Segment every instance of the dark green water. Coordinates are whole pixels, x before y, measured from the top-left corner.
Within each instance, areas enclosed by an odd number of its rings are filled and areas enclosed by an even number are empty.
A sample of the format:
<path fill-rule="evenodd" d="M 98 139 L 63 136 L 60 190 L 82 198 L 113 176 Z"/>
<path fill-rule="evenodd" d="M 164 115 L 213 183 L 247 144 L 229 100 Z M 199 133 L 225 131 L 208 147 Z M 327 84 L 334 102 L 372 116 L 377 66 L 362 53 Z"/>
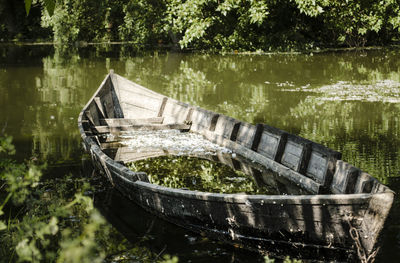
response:
<path fill-rule="evenodd" d="M 168 96 L 252 123 L 265 123 L 318 142 L 343 153 L 343 159 L 368 172 L 399 193 L 400 185 L 400 50 L 378 50 L 351 52 L 325 53 L 310 55 L 219 55 L 156 53 L 136 56 L 125 47 L 89 47 L 75 51 L 71 49 L 67 56 L 52 46 L 0 46 L 0 130 L 13 136 L 17 151 L 16 159 L 22 161 L 33 156 L 48 163 L 47 178 L 61 177 L 68 173 L 84 173 L 87 169 L 77 125 L 78 112 L 92 95 L 110 69 L 127 78 Z M 202 239 L 166 223 L 163 229 L 150 233 L 158 245 L 155 249 L 150 244 L 144 248 L 160 252 L 166 246 L 165 252 L 176 254 L 184 260 L 201 261 L 255 261 L 263 259 L 256 254 Z M 382 248 L 377 262 L 388 262 L 400 256 L 400 198 L 396 196 L 385 236 L 381 243 Z M 142 234 L 123 233 L 132 244 Z M 164 233 L 177 232 L 180 237 L 173 241 Z M 107 215 L 111 223 L 116 224 L 111 215 Z M 146 229 L 136 230 L 145 233 Z M 144 213 L 136 207 L 138 213 Z M 111 236 L 109 242 L 115 242 Z M 121 231 L 125 228 L 116 228 Z"/>
<path fill-rule="evenodd" d="M 155 157 L 132 162 L 127 164 L 130 169 L 136 172 L 146 172 L 150 183 L 173 188 L 216 193 L 224 193 L 228 194 L 235 193 L 258 194 L 269 195 L 291 195 L 310 194 L 292 182 L 281 177 L 277 174 L 250 163 L 245 164 L 244 169 L 241 162 L 233 158 L 232 160 L 235 164 L 231 167 L 218 161 L 218 156 L 215 161 L 212 155 L 202 158 L 191 156 L 180 156 L 169 155 L 165 156 Z M 263 177 L 270 178 L 268 184 L 263 181 Z M 230 159 L 231 154 L 225 154 Z"/>

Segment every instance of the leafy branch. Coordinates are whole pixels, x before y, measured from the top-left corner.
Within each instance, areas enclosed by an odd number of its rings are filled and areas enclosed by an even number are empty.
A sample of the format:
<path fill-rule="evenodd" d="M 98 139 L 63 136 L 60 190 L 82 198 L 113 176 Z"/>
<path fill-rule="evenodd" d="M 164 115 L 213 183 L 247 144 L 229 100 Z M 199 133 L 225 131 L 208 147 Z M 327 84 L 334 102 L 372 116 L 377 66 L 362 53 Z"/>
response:
<path fill-rule="evenodd" d="M 56 0 L 42 0 L 45 7 L 49 15 L 51 16 L 53 15 L 56 3 Z M 35 2 L 35 0 L 24 0 L 25 2 L 25 7 L 26 13 L 28 16 L 33 2 Z"/>

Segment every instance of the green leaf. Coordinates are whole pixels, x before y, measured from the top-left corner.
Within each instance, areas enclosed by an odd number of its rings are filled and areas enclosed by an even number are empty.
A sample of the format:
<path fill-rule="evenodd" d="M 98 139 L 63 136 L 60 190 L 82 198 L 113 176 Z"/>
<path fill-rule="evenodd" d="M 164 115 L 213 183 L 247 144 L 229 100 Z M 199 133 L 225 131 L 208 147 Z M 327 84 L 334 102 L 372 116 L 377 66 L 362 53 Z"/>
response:
<path fill-rule="evenodd" d="M 6 224 L 2 221 L 0 221 L 0 231 L 1 231 L 7 228 Z"/>
<path fill-rule="evenodd" d="M 270 257 L 267 255 L 264 257 L 265 263 L 274 263 L 275 261 L 275 259 L 268 258 Z"/>
<path fill-rule="evenodd" d="M 54 14 L 55 4 L 55 0 L 44 0 L 45 5 L 49 15 L 52 16 Z"/>
<path fill-rule="evenodd" d="M 32 0 L 25 0 L 25 8 L 27 16 L 29 15 L 30 10 L 32 2 Z"/>

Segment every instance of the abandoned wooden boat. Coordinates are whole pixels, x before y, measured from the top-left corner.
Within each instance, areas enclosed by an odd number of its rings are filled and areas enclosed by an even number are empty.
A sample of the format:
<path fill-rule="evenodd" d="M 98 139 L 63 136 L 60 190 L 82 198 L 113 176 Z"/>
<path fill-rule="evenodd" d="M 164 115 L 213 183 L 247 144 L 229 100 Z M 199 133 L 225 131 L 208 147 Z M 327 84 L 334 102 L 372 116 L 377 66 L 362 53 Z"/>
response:
<path fill-rule="evenodd" d="M 252 243 L 261 250 L 275 244 L 291 245 L 319 249 L 337 249 L 357 251 L 360 257 L 372 256 L 376 250 L 377 242 L 392 204 L 394 193 L 367 173 L 341 160 L 341 154 L 321 145 L 264 124 L 253 125 L 169 98 L 138 85 L 116 74 L 111 71 L 79 115 L 78 124 L 86 151 L 90 153 L 95 167 L 121 192 L 147 210 L 169 221 L 195 231 L 203 231 L 213 236 L 241 243 Z M 110 135 L 114 136 L 126 131 L 149 130 L 162 130 L 165 129 L 176 129 L 183 132 L 200 134 L 203 138 L 231 150 L 236 154 L 281 176 L 305 189 L 310 194 L 290 195 L 223 194 L 170 188 L 150 183 L 146 174 L 141 172 L 134 172 L 123 165 L 127 161 L 161 155 L 157 152 L 143 154 L 130 152 L 122 147 L 112 154 L 107 155 L 104 146 L 112 144 Z M 234 162 L 224 155 L 217 155 L 221 162 L 230 165 Z M 238 169 L 250 169 L 245 164 Z"/>

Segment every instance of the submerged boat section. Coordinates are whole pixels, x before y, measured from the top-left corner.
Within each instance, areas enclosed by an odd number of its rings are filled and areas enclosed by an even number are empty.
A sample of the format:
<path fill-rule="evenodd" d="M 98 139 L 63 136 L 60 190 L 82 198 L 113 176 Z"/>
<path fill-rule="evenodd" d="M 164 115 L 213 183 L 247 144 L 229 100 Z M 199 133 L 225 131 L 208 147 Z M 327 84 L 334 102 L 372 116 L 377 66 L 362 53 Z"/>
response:
<path fill-rule="evenodd" d="M 184 103 L 154 92 L 111 72 L 79 115 L 78 124 L 85 148 L 91 155 L 96 168 L 121 192 L 147 210 L 169 221 L 192 230 L 206 232 L 212 236 L 245 244 L 250 243 L 259 250 L 268 250 L 271 244 L 318 249 L 336 249 L 344 251 L 357 251 L 359 255 L 367 257 L 375 253 L 377 241 L 392 205 L 394 193 L 369 174 L 341 160 L 341 154 L 322 145 L 264 124 L 253 125 L 233 118 Z M 303 189 L 293 195 L 250 194 L 244 193 L 218 193 L 162 186 L 150 182 L 148 174 L 140 170 L 132 171 L 125 164 L 146 159 L 180 155 L 196 157 L 218 162 L 252 176 L 257 184 L 277 185 L 277 178 Z M 181 153 L 174 146 L 158 145 L 154 136 L 154 145 L 139 147 L 144 143 L 137 143 L 136 148 L 122 143 L 131 134 L 137 135 L 136 141 L 154 133 L 171 130 L 175 133 L 193 134 L 220 147 L 209 152 Z M 181 148 L 190 147 L 181 140 Z M 220 149 L 228 149 L 223 154 Z"/>

